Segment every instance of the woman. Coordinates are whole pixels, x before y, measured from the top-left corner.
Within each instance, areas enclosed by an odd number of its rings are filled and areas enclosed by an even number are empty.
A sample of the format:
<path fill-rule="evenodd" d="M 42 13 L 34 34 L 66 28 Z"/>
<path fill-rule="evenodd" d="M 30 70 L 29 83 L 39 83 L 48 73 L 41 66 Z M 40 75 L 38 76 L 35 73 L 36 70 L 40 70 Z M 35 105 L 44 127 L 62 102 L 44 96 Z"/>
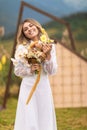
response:
<path fill-rule="evenodd" d="M 47 44 L 43 45 L 43 52 L 42 57 L 46 56 L 45 60 L 41 65 L 42 66 L 40 80 L 34 93 L 29 103 L 26 106 L 26 101 L 28 97 L 32 87 L 35 81 L 37 76 L 35 73 L 36 70 L 40 72 L 40 64 L 36 63 L 31 65 L 29 65 L 27 61 L 19 55 L 20 50 L 22 52 L 26 50 L 27 46 L 28 46 L 31 44 L 32 40 L 33 42 L 38 41 L 40 47 L 41 45 L 40 36 L 43 34 L 42 27 L 36 20 L 32 19 L 27 19 L 20 25 L 17 37 L 17 43 L 18 43 L 15 54 L 15 59 L 12 60 L 14 65 L 14 72 L 16 76 L 22 77 L 22 83 L 21 83 L 19 96 L 17 109 L 15 123 L 14 130 L 57 130 L 56 122 L 55 113 L 52 94 L 48 77 L 48 75 L 51 75 L 55 73 L 57 68 L 56 56 L 55 51 L 55 47 L 53 43 L 52 46 L 48 45 Z M 48 37 L 46 33 L 45 31 L 46 37 Z"/>

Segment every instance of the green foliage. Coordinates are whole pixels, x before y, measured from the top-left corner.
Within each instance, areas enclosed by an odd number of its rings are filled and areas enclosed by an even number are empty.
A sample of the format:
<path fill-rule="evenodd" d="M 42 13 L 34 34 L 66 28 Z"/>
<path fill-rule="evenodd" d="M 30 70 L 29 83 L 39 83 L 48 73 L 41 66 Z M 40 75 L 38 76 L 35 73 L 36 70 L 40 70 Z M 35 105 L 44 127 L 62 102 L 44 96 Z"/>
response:
<path fill-rule="evenodd" d="M 9 69 L 10 64 L 9 59 L 4 66 L 3 64 L 2 71 L 0 71 L 0 84 L 1 86 L 5 86 L 7 82 L 9 70 L 10 68 Z M 21 80 L 21 78 L 19 78 L 16 76 L 15 75 L 13 71 L 12 72 L 10 85 L 13 85 L 14 83 L 18 85 L 19 87 Z"/>
<path fill-rule="evenodd" d="M 70 23 L 71 29 L 74 37 L 76 41 L 82 42 L 83 40 L 83 42 L 87 41 L 87 13 L 79 13 L 72 15 L 68 17 L 66 17 L 63 19 Z"/>
<path fill-rule="evenodd" d="M 52 21 L 47 24 L 42 26 L 44 26 L 44 27 L 47 31 L 50 37 L 56 39 L 61 40 L 62 36 L 62 33 L 65 28 L 65 26 L 57 22 L 53 21 Z"/>
<path fill-rule="evenodd" d="M 8 71 L 9 66 L 9 62 L 7 60 L 6 64 L 2 65 L 2 70 L 0 72 L 0 85 L 4 86 L 5 85 L 7 81 Z"/>
<path fill-rule="evenodd" d="M 17 84 L 19 87 L 22 79 L 19 77 L 15 76 L 14 71 L 14 70 L 13 68 L 11 79 L 11 84 L 10 82 L 11 85 L 16 84 Z"/>
<path fill-rule="evenodd" d="M 73 36 L 75 39 L 75 40 L 80 42 L 83 41 L 87 41 L 87 13 L 78 13 L 80 14 L 76 14 L 68 16 L 69 17 L 66 17 L 62 18 L 70 24 L 70 25 Z M 52 34 L 49 30 L 50 30 L 51 27 L 53 30 L 57 30 L 53 33 L 53 36 L 51 35 L 53 37 L 57 39 L 61 39 L 62 38 L 62 34 L 64 30 L 66 27 L 66 26 L 62 24 L 55 21 L 52 21 L 47 24 L 43 26 L 48 30 L 49 34 L 51 33 Z"/>
<path fill-rule="evenodd" d="M 87 38 L 87 32 L 85 33 L 82 32 L 78 32 L 78 35 L 75 35 L 75 36 L 76 41 L 84 42 Z"/>
<path fill-rule="evenodd" d="M 9 69 L 10 65 L 11 60 L 10 60 L 13 46 L 13 40 L 4 40 L 0 41 L 0 46 L 2 46 L 2 44 L 5 50 L 9 55 L 9 58 L 7 58 L 6 64 L 2 66 L 2 71 L 0 71 L 0 86 L 5 86 L 7 82 L 9 70 L 10 68 Z M 12 79 L 10 83 L 10 85 L 13 85 L 14 83 L 18 85 L 20 84 L 21 80 L 21 79 L 15 76 L 13 70 L 12 71 L 11 79 Z M 2 53 L 4 52 L 0 49 L 0 50 Z"/>
<path fill-rule="evenodd" d="M 77 14 L 71 15 L 67 17 L 65 17 L 62 19 L 69 23 L 71 28 L 72 34 L 74 41 L 75 46 L 76 48 L 76 52 L 83 56 L 83 57 L 87 58 L 87 51 L 84 50 L 84 48 L 87 48 L 87 13 L 79 13 Z M 49 24 L 44 25 L 44 28 L 47 30 L 50 37 L 58 40 L 61 41 L 63 36 L 64 31 L 67 30 L 66 26 L 60 23 L 55 21 L 52 21 L 48 23 Z M 72 49 L 71 42 L 70 43 L 70 44 L 66 41 L 65 45 Z M 84 53 L 84 55 L 82 55 L 82 51 L 86 51 Z M 68 41 L 70 40 L 68 35 Z"/>

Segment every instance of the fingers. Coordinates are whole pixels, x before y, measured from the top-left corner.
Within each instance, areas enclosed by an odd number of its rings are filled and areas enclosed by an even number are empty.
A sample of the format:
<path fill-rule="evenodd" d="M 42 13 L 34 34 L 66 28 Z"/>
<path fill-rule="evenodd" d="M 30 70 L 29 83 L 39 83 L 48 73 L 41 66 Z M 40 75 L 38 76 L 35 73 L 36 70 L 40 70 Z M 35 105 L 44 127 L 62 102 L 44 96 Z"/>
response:
<path fill-rule="evenodd" d="M 31 72 L 34 72 L 35 70 L 39 71 L 40 69 L 40 65 L 38 64 L 32 64 L 31 67 Z"/>
<path fill-rule="evenodd" d="M 41 56 L 44 60 L 46 56 L 46 54 L 42 52 L 41 55 Z"/>
<path fill-rule="evenodd" d="M 47 45 L 43 45 L 43 51 L 45 54 L 51 51 L 52 47 L 52 45 L 50 44 L 45 44 Z"/>
<path fill-rule="evenodd" d="M 35 48 L 36 47 L 40 49 L 42 49 L 42 44 L 35 44 Z"/>

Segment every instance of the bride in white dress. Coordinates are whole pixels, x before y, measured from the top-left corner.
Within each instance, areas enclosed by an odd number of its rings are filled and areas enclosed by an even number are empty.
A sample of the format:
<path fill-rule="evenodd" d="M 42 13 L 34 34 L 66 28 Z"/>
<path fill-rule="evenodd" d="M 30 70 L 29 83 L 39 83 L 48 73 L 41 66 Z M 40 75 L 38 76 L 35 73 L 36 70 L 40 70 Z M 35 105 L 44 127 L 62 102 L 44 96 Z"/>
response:
<path fill-rule="evenodd" d="M 30 43 L 31 45 L 31 41 L 37 41 L 41 44 L 39 37 L 40 36 L 42 32 L 41 31 L 42 27 L 36 20 L 32 19 L 26 19 L 20 26 L 18 33 L 17 41 L 18 43 L 15 54 L 15 58 L 13 59 L 12 59 L 14 66 L 14 71 L 15 75 L 21 77 L 22 79 L 19 95 L 17 108 L 15 122 L 14 126 L 14 130 L 57 130 L 56 118 L 55 111 L 51 89 L 48 77 L 48 75 L 54 75 L 57 69 L 57 64 L 56 57 L 55 46 L 53 43 L 52 46 L 46 46 L 46 44 L 43 48 L 43 52 L 48 54 L 46 55 L 46 60 L 42 64 L 42 68 L 41 73 L 40 80 L 34 93 L 29 103 L 26 106 L 26 101 L 28 97 L 32 87 L 33 86 L 37 76 L 34 72 L 36 71 L 34 70 L 40 70 L 40 68 L 39 64 L 33 64 L 31 67 L 24 58 L 21 58 L 19 52 L 21 52 L 26 51 L 27 45 L 28 47 Z M 46 53 L 49 52 L 51 53 Z"/>

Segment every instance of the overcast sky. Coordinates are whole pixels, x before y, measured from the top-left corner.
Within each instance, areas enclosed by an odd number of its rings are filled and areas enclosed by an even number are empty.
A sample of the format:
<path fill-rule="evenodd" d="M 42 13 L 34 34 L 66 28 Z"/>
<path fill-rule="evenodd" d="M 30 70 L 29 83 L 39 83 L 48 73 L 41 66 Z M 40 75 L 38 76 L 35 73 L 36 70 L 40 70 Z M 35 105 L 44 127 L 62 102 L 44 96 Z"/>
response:
<path fill-rule="evenodd" d="M 81 8 L 87 7 L 87 0 L 63 0 L 64 2 L 68 4 L 68 5 L 78 9 L 83 9 Z M 55 0 L 57 1 L 59 0 Z"/>
<path fill-rule="evenodd" d="M 49 6 L 51 2 L 52 4 L 53 2 L 53 7 L 56 6 L 54 5 L 59 3 L 59 1 L 63 1 L 64 2 L 68 5 L 74 8 L 74 9 L 78 9 L 79 10 L 83 9 L 87 7 L 87 0 L 26 0 L 24 1 L 30 2 L 28 1 L 33 2 L 35 2 L 33 1 L 40 3 L 41 3 L 46 6 L 48 6 L 47 3 L 49 1 Z M 49 7 L 50 9 L 50 6 Z"/>

